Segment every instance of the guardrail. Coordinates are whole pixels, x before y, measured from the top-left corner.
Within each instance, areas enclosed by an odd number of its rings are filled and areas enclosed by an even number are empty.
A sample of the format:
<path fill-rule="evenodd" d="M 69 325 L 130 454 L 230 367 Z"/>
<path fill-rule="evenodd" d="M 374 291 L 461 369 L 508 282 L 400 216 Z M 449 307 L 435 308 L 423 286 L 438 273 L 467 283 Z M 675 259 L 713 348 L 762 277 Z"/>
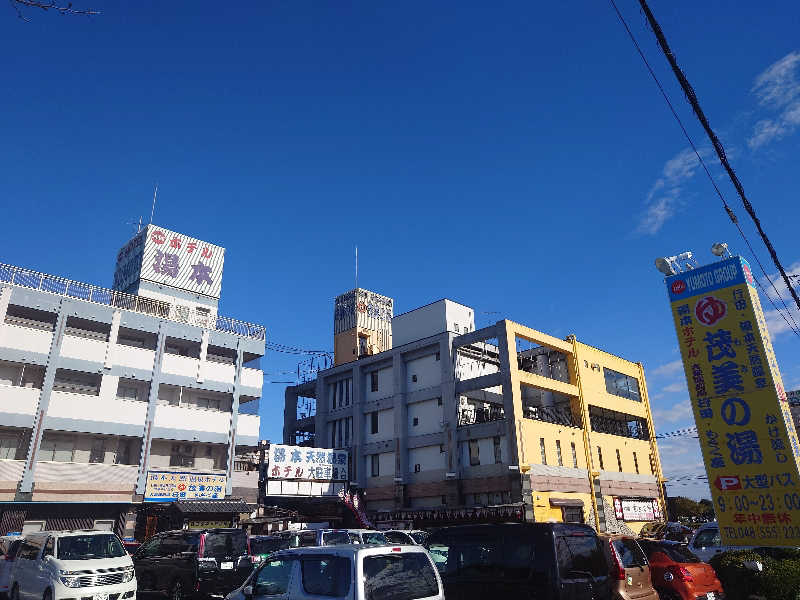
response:
<path fill-rule="evenodd" d="M 265 340 L 265 327 L 219 315 L 199 314 L 188 307 L 109 289 L 60 277 L 0 263 L 0 281 L 15 285 L 149 315 L 156 317 L 189 324 L 259 340 Z"/>

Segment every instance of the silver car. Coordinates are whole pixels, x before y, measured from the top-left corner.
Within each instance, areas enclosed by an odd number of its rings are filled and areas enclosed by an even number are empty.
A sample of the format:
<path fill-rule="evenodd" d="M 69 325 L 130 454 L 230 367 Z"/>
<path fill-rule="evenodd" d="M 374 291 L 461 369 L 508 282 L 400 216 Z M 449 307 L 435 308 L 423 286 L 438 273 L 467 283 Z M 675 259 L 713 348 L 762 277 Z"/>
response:
<path fill-rule="evenodd" d="M 378 600 L 386 598 L 445 600 L 441 579 L 427 551 L 419 546 L 382 546 L 365 544 L 299 548 L 279 551 L 269 556 L 251 575 L 242 587 L 228 594 L 225 600 L 250 600 L 269 597 L 273 599 L 310 600 L 322 597 L 332 597 L 353 600 Z"/>

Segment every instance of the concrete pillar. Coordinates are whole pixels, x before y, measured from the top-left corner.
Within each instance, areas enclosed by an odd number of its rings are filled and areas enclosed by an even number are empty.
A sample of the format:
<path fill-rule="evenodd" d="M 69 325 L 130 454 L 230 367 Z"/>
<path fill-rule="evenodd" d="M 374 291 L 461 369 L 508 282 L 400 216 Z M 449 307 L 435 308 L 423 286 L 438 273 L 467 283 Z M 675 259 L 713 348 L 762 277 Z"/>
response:
<path fill-rule="evenodd" d="M 394 490 L 395 509 L 406 507 L 405 485 L 408 474 L 408 437 L 409 425 L 408 420 L 406 363 L 404 356 L 398 351 L 394 351 L 393 356 L 392 371 L 394 396 L 393 400 L 395 467 L 394 477 L 395 481 Z"/>
<path fill-rule="evenodd" d="M 12 291 L 12 287 L 8 286 L 6 287 L 0 288 L 0 326 L 5 322 L 5 318 L 7 314 L 7 311 Z M 0 344 L 2 341 L 4 328 L 0 327 Z"/>
<path fill-rule="evenodd" d="M 365 417 L 363 410 L 365 399 L 365 376 L 358 361 L 353 367 L 352 374 L 353 378 L 352 389 L 352 423 L 350 457 L 351 466 L 350 477 L 350 482 L 356 482 L 360 489 L 364 489 L 366 485 L 365 460 L 362 452 L 365 429 Z M 318 399 L 318 407 L 320 402 Z"/>
<path fill-rule="evenodd" d="M 454 361 L 455 352 L 452 347 L 453 333 L 441 337 L 439 348 L 441 375 L 441 381 L 440 388 L 442 400 L 444 426 L 442 430 L 445 438 L 443 442 L 445 449 L 445 465 L 446 473 L 453 473 L 456 477 L 445 478 L 446 486 L 446 507 L 455 507 L 463 504 L 460 492 L 460 484 L 461 468 L 457 438 L 458 418 L 458 399 L 455 392 Z"/>
<path fill-rule="evenodd" d="M 509 327 L 509 320 L 498 322 L 497 332 L 504 410 L 506 429 L 510 459 L 510 464 L 522 465 L 527 463 L 527 457 L 525 453 L 524 442 L 517 436 L 520 430 L 518 423 L 522 417 L 521 390 L 518 375 L 518 366 L 516 353 L 515 334 Z"/>
<path fill-rule="evenodd" d="M 294 445 L 295 443 L 294 434 L 297 424 L 296 418 L 297 414 L 297 406 L 298 394 L 296 388 L 293 386 L 286 388 L 285 392 L 284 415 L 283 444 Z"/>
<path fill-rule="evenodd" d="M 47 414 L 56 372 L 58 367 L 60 352 L 67 320 L 67 312 L 71 302 L 63 297 L 59 303 L 58 315 L 54 331 L 53 339 L 48 356 L 42 388 L 32 427 L 32 433 L 20 483 L 19 494 L 28 495 L 32 493 L 36 466 L 44 430 L 44 422 Z M 24 500 L 26 496 L 18 496 L 18 500 Z"/>
<path fill-rule="evenodd" d="M 201 384 L 204 380 L 204 374 L 207 355 L 207 351 L 209 340 L 209 330 L 204 328 L 201 339 L 201 345 L 198 364 L 197 382 Z M 237 367 L 236 382 L 239 378 L 240 374 Z"/>
<path fill-rule="evenodd" d="M 145 493 L 147 473 L 149 469 L 153 425 L 156 413 L 159 387 L 161 378 L 161 369 L 166 339 L 165 324 L 163 320 L 159 325 L 156 349 L 148 399 L 148 406 L 143 430 L 139 466 L 136 489 L 136 493 L 140 495 Z"/>
<path fill-rule="evenodd" d="M 237 343 L 236 370 L 234 380 L 232 399 L 232 411 L 229 431 L 228 454 L 228 460 L 226 474 L 226 486 L 225 495 L 229 497 L 232 493 L 232 483 L 236 450 L 236 436 L 238 424 L 238 415 L 242 368 L 243 360 L 243 351 L 241 347 L 241 339 Z M 207 339 L 205 344 L 207 347 Z"/>
<path fill-rule="evenodd" d="M 106 352 L 104 363 L 104 368 L 110 370 L 114 363 L 114 359 L 115 351 L 118 339 L 121 317 L 121 311 L 116 310 L 112 317 L 111 327 Z"/>

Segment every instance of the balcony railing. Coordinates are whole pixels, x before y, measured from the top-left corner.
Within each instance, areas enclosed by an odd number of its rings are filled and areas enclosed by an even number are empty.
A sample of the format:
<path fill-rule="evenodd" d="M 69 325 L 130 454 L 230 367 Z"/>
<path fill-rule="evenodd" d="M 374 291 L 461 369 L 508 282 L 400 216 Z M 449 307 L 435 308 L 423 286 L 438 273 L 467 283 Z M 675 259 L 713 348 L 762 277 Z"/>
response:
<path fill-rule="evenodd" d="M 643 440 L 649 440 L 649 436 L 647 428 L 644 422 L 638 420 L 624 421 L 608 417 L 601 416 L 597 414 L 590 414 L 590 421 L 592 430 L 596 432 Z"/>
<path fill-rule="evenodd" d="M 523 413 L 525 418 L 571 427 L 579 427 L 570 408 L 551 406 L 547 407 L 535 406 L 524 406 Z"/>
<path fill-rule="evenodd" d="M 471 406 L 467 407 L 461 406 L 458 412 L 458 426 L 465 426 L 482 423 L 486 423 L 505 419 L 503 406 L 491 406 L 488 408 Z"/>
<path fill-rule="evenodd" d="M 189 324 L 259 340 L 265 340 L 265 327 L 218 315 L 199 314 L 185 306 L 175 305 L 166 302 L 113 290 L 0 263 L 0 282 L 5 282 L 20 286 L 140 313 Z"/>

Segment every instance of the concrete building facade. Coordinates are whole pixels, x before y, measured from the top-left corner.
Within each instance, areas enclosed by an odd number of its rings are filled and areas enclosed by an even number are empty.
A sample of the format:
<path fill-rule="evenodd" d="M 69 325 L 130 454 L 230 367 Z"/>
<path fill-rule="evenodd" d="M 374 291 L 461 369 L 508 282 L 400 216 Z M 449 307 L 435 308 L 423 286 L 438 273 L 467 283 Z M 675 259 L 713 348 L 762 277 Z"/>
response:
<path fill-rule="evenodd" d="M 217 298 L 161 284 L 149 291 L 136 284 L 138 273 L 129 276 L 138 294 L 104 288 L 9 265 L 0 265 L 0 528 L 0 533 L 71 527 L 107 527 L 131 534 L 131 511 L 144 500 L 148 472 L 153 470 L 226 475 L 225 495 L 256 501 L 258 478 L 235 470 L 236 448 L 257 446 L 259 434 L 258 405 L 264 380 L 259 362 L 265 347 L 265 328 L 216 314 Z M 138 236 L 153 236 L 162 230 L 152 225 Z M 143 280 L 148 265 L 138 261 Z"/>
<path fill-rule="evenodd" d="M 349 449 L 351 456 L 351 486 L 362 492 L 368 514 L 379 521 L 420 523 L 481 519 L 587 522 L 603 531 L 638 531 L 644 521 L 664 514 L 663 479 L 642 366 L 579 342 L 573 335 L 563 340 L 507 320 L 475 331 L 473 309 L 446 299 L 392 318 L 394 348 L 322 371 L 315 381 L 286 388 L 283 442 Z M 308 415 L 308 406 L 315 406 L 315 414 Z"/>

